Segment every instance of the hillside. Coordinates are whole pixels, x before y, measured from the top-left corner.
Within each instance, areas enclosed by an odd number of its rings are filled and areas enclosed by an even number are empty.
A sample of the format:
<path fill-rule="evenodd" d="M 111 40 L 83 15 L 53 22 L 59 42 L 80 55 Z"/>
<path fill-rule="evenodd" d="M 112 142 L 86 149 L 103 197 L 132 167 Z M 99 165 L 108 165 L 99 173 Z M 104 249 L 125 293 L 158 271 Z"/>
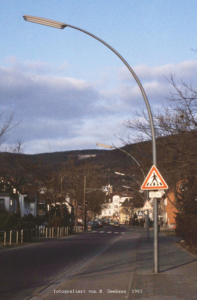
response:
<path fill-rule="evenodd" d="M 99 175 L 105 178 L 106 185 L 110 183 L 114 187 L 114 191 L 121 191 L 125 189 L 121 185 L 130 185 L 131 181 L 131 178 L 124 178 L 115 174 L 114 171 L 119 172 L 131 175 L 135 174 L 137 176 L 138 180 L 142 181 L 142 175 L 135 161 L 130 157 L 124 153 L 117 149 L 107 150 L 98 150 L 79 150 L 59 152 L 36 154 L 31 155 L 25 154 L 6 153 L 4 152 L 0 153 L 0 170 L 6 170 L 13 169 L 15 164 L 20 165 L 23 161 L 23 165 L 25 164 L 44 166 L 51 165 L 55 168 L 59 167 L 66 164 L 69 160 L 74 160 L 77 164 L 84 165 L 87 163 L 99 168 Z M 140 144 L 134 144 L 126 146 L 121 149 L 130 153 L 138 160 L 141 154 L 139 150 L 139 145 L 141 150 L 142 149 L 146 148 Z M 79 157 L 85 155 L 86 157 L 89 155 L 95 155 L 95 157 L 89 157 L 85 159 L 79 159 Z M 4 174 L 0 174 L 1 176 Z"/>

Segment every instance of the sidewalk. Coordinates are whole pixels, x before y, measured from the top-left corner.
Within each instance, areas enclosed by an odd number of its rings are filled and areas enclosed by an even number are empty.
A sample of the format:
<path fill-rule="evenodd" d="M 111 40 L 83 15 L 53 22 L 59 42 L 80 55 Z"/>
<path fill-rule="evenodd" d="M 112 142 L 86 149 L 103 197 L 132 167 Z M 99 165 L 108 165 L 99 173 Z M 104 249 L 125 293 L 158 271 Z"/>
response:
<path fill-rule="evenodd" d="M 100 300 L 109 300 L 107 299 L 117 300 L 126 299 L 131 300 L 135 299 L 150 300 L 154 300 L 197 299 L 197 257 L 190 254 L 174 243 L 180 238 L 165 236 L 160 232 L 159 241 L 159 264 L 160 274 L 154 274 L 153 241 L 153 232 L 150 232 L 150 237 L 148 241 L 144 229 L 128 228 L 128 234 L 117 240 L 114 244 L 103 251 L 89 263 L 82 268 L 67 277 L 64 282 L 56 282 L 53 289 L 48 290 L 41 295 L 34 295 L 33 300 L 38 299 L 57 300 L 61 299 Z"/>
<path fill-rule="evenodd" d="M 147 242 L 146 234 L 142 237 L 141 242 L 140 250 L 138 253 L 132 283 L 132 289 L 129 296 L 129 300 L 136 299 L 140 299 L 144 300 L 149 299 L 158 300 L 193 299 L 197 299 L 197 257 L 187 252 L 179 246 L 175 242 L 180 240 L 180 238 L 165 236 L 160 233 L 159 238 L 159 274 L 154 274 L 153 271 L 154 267 L 153 262 L 154 257 L 153 250 L 153 232 L 151 232 L 149 241 Z"/>

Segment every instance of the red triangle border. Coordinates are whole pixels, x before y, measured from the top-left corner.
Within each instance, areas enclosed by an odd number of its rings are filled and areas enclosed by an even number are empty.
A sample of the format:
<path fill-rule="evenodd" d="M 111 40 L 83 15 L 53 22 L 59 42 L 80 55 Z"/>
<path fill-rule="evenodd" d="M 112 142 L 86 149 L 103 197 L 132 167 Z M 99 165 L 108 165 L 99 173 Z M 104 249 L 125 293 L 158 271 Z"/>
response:
<path fill-rule="evenodd" d="M 157 166 L 153 165 L 150 170 L 141 187 L 141 190 L 159 190 L 168 189 L 168 185 L 167 184 L 156 167 Z M 146 187 L 146 183 L 147 183 L 151 176 L 154 171 L 155 171 L 155 172 L 159 178 L 163 185 L 164 186 L 162 186 Z"/>

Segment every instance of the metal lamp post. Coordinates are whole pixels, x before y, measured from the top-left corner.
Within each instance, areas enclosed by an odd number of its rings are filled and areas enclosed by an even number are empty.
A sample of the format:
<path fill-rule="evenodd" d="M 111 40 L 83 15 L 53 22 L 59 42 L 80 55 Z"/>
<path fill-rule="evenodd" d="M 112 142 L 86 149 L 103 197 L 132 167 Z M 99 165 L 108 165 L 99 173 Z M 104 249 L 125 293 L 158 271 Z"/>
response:
<path fill-rule="evenodd" d="M 124 58 L 112 47 L 104 41 L 91 33 L 80 28 L 67 24 L 43 18 L 33 16 L 25 15 L 22 17 L 27 21 L 37 23 L 43 25 L 52 27 L 60 29 L 64 29 L 65 27 L 69 27 L 75 29 L 84 33 L 92 37 L 102 43 L 118 56 L 128 69 L 134 78 L 137 83 L 139 87 L 146 105 L 148 113 L 151 130 L 152 141 L 152 145 L 153 165 L 157 166 L 156 165 L 157 161 L 156 156 L 156 144 L 155 131 L 153 119 L 151 109 L 146 94 L 142 85 L 140 81 L 134 71 Z M 156 197 L 154 200 L 154 213 L 155 211 L 154 218 L 154 255 L 155 269 L 155 273 L 158 273 L 158 223 L 157 210 L 158 205 Z"/>
<path fill-rule="evenodd" d="M 127 155 L 132 159 L 133 159 L 140 169 L 143 175 L 143 176 L 145 180 L 145 176 L 146 177 L 144 172 L 140 164 L 135 157 L 134 157 L 129 153 L 124 150 L 124 149 L 113 146 L 108 145 L 99 143 L 96 143 L 96 145 L 102 147 L 106 148 L 119 150 Z M 146 200 L 148 200 L 148 190 L 146 193 Z M 120 172 L 119 175 L 121 175 Z M 137 180 L 134 178 L 133 178 L 133 179 Z M 116 171 L 115 173 L 117 173 Z"/>
<path fill-rule="evenodd" d="M 83 218 L 84 226 L 84 232 L 86 229 L 86 173 L 84 176 L 84 204 L 83 202 L 84 209 L 83 210 L 84 214 Z"/>
<path fill-rule="evenodd" d="M 119 150 L 129 156 L 133 159 L 140 169 L 143 175 L 143 176 L 145 180 L 145 175 L 143 170 L 140 164 L 139 163 L 132 155 L 121 148 L 120 148 L 113 146 L 108 145 L 99 143 L 96 143 L 96 145 L 102 147 L 106 148 Z"/>
<path fill-rule="evenodd" d="M 126 174 L 118 172 L 113 172 L 116 174 L 122 176 L 126 176 L 132 178 L 134 180 L 140 185 L 139 181 L 133 176 Z"/>

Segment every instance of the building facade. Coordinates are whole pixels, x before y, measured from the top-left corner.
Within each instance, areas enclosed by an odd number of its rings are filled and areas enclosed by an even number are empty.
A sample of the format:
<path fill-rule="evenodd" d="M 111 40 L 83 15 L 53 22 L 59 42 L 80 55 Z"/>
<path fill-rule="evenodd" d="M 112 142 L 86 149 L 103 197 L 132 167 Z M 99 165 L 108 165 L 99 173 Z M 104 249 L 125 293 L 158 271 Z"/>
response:
<path fill-rule="evenodd" d="M 131 215 L 132 207 L 131 203 L 133 198 L 132 193 L 128 192 L 127 193 L 123 192 L 125 193 L 113 193 L 109 195 L 106 202 L 102 204 L 101 214 L 97 217 L 103 220 L 104 221 L 108 221 L 106 220 L 113 221 L 118 221 L 123 224 L 130 219 Z M 127 207 L 123 207 L 123 202 L 124 204 L 125 200 L 129 201 Z"/>

